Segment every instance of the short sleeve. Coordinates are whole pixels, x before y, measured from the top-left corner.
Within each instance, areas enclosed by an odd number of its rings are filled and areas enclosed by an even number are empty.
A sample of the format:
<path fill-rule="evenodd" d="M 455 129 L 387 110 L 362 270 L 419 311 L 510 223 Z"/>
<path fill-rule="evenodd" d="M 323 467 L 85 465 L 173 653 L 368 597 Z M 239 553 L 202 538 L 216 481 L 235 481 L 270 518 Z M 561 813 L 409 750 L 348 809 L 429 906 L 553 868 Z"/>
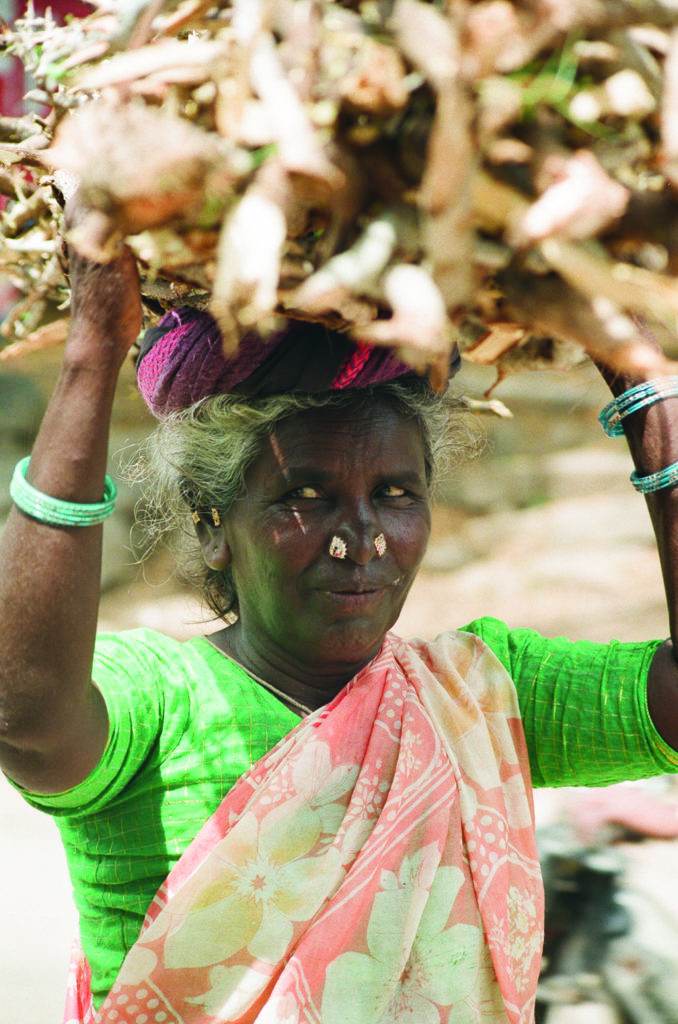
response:
<path fill-rule="evenodd" d="M 495 618 L 481 618 L 462 628 L 482 638 L 505 667 L 516 687 L 535 787 L 580 786 L 599 786 L 664 774 L 678 773 L 678 752 L 669 747 L 654 727 L 647 704 L 647 676 L 660 640 L 638 643 L 611 642 L 607 644 L 545 637 L 530 629 L 512 629 Z"/>
<path fill-rule="evenodd" d="M 150 764 L 163 758 L 178 740 L 188 718 L 188 694 L 183 702 L 172 690 L 169 708 L 166 681 L 171 677 L 174 648 L 177 642 L 151 630 L 137 629 L 114 634 L 99 634 L 96 641 L 91 678 L 104 697 L 109 719 L 109 732 L 106 748 L 98 764 L 86 778 L 75 787 L 58 794 L 33 794 L 13 783 L 29 804 L 54 816 L 65 816 L 74 819 L 99 812 L 116 797 Z"/>

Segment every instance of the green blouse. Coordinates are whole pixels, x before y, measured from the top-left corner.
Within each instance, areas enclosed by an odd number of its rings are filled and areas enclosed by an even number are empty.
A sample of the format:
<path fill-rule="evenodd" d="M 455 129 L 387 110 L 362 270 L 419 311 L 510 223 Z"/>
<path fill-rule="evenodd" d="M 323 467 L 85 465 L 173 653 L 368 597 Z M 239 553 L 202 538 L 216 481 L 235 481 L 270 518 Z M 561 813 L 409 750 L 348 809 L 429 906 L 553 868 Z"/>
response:
<path fill-rule="evenodd" d="M 64 844 L 80 921 L 81 942 L 92 968 L 95 1007 L 99 1006 L 112 985 L 126 953 L 137 937 L 147 908 L 165 877 L 237 779 L 299 722 L 298 717 L 201 637 L 183 643 L 146 628 L 98 636 L 92 676 L 106 700 L 110 722 L 108 745 L 99 764 L 81 784 L 62 794 L 38 795 L 19 790 L 30 804 L 54 816 Z M 607 645 L 545 638 L 529 630 L 512 630 L 496 619 L 484 618 L 464 627 L 484 640 L 509 672 L 517 688 L 535 786 L 598 785 L 678 771 L 678 755 L 660 738 L 649 717 L 646 698 L 646 676 L 658 642 Z"/>

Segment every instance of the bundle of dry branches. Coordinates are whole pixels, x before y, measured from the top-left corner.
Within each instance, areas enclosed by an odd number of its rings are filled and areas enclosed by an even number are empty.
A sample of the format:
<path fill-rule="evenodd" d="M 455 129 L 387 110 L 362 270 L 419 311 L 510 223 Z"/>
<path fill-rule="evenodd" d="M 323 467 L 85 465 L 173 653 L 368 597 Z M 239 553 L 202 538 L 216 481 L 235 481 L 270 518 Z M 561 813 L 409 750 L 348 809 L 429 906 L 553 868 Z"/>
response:
<path fill-rule="evenodd" d="M 456 340 L 467 359 L 498 365 L 499 376 L 530 366 L 570 366 L 589 355 L 627 371 L 666 372 L 678 350 L 678 9 L 676 0 L 134 0 L 96 0 L 94 14 L 61 26 L 32 12 L 0 31 L 0 46 L 21 57 L 37 85 L 30 95 L 47 113 L 0 119 L 0 192 L 10 198 L 0 222 L 0 268 L 24 294 L 0 329 L 7 343 L 0 359 L 64 336 L 65 322 L 53 320 L 69 301 L 59 232 L 65 180 L 76 180 L 92 213 L 70 240 L 84 255 L 106 262 L 126 240 L 138 258 L 149 321 L 179 302 L 210 306 L 230 351 L 248 328 L 268 330 L 281 315 L 323 321 L 365 341 L 394 346 L 405 360 L 441 385 L 450 347 Z"/>

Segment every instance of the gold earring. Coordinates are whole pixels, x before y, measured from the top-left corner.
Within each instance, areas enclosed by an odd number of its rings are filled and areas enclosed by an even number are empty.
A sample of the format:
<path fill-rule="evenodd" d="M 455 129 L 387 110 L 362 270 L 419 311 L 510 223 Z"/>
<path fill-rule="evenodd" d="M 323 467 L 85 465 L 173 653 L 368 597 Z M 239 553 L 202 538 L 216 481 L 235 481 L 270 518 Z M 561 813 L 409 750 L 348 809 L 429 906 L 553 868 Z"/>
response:
<path fill-rule="evenodd" d="M 201 517 L 197 510 L 191 510 L 191 517 L 194 524 L 197 525 L 201 522 Z"/>
<path fill-rule="evenodd" d="M 221 525 L 221 519 L 219 511 L 215 508 L 213 506 L 210 510 L 212 518 L 213 524 L 216 528 Z"/>

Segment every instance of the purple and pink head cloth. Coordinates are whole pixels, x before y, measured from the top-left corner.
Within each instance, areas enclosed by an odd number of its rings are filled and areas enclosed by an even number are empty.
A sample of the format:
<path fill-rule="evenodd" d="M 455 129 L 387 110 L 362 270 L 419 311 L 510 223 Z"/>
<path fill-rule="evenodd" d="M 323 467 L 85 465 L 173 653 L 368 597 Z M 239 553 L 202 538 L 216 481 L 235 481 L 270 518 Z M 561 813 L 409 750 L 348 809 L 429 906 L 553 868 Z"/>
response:
<path fill-rule="evenodd" d="M 346 335 L 312 323 L 293 321 L 264 340 L 257 332 L 246 333 L 233 357 L 224 356 L 220 329 L 211 314 L 189 307 L 181 307 L 165 314 L 156 326 L 145 331 L 137 361 L 137 377 L 139 389 L 151 412 L 158 418 L 188 407 L 203 398 L 219 394 L 234 393 L 249 397 L 264 397 L 284 393 L 311 393 L 367 387 L 413 374 L 411 368 L 399 361 L 391 350 L 353 341 Z M 455 350 L 452 355 L 450 375 L 459 367 L 459 357 Z"/>

